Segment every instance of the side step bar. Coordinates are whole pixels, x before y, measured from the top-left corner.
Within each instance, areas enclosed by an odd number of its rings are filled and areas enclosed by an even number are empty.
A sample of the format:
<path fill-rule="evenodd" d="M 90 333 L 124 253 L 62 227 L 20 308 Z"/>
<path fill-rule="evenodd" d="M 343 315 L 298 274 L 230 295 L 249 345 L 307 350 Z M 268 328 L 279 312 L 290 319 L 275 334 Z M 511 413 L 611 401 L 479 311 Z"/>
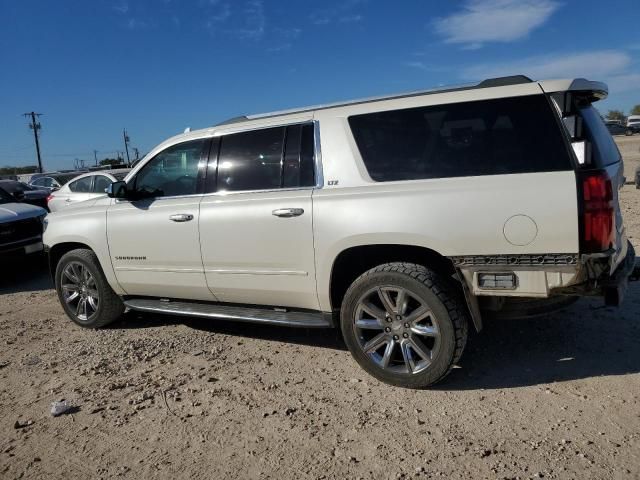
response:
<path fill-rule="evenodd" d="M 176 315 L 193 317 L 210 318 L 233 321 L 308 328 L 328 328 L 333 326 L 331 314 L 320 312 L 286 311 L 279 311 L 272 308 L 251 308 L 218 304 L 199 303 L 183 301 L 170 301 L 157 299 L 133 298 L 124 301 L 125 306 L 135 311 Z"/>

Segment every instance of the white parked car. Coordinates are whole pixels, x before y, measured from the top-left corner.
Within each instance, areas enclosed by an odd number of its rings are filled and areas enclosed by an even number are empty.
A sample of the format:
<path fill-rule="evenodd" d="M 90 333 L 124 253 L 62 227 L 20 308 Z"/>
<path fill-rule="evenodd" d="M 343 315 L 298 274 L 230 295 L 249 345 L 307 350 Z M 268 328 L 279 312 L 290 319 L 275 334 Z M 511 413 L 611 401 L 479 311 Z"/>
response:
<path fill-rule="evenodd" d="M 57 211 L 71 204 L 88 200 L 106 195 L 106 189 L 114 182 L 124 179 L 130 169 L 115 169 L 117 170 L 99 171 L 93 172 L 81 175 L 77 177 L 49 195 L 48 200 L 48 207 L 51 212 Z"/>
<path fill-rule="evenodd" d="M 442 379 L 462 356 L 470 326 L 480 331 L 485 314 L 502 310 L 521 315 L 550 311 L 580 296 L 603 296 L 606 304 L 618 306 L 635 267 L 635 251 L 627 239 L 617 196 L 624 179 L 621 155 L 592 103 L 607 96 L 607 85 L 582 79 L 535 81 L 519 76 L 484 81 L 474 86 L 421 92 L 237 118 L 212 127 L 175 136 L 155 148 L 122 181 L 111 184 L 109 196 L 85 203 L 83 209 L 67 209 L 48 215 L 44 237 L 59 299 L 67 315 L 78 325 L 96 329 L 116 320 L 126 308 L 139 311 L 304 327 L 340 327 L 345 342 L 358 364 L 383 382 L 406 387 L 424 387 Z"/>

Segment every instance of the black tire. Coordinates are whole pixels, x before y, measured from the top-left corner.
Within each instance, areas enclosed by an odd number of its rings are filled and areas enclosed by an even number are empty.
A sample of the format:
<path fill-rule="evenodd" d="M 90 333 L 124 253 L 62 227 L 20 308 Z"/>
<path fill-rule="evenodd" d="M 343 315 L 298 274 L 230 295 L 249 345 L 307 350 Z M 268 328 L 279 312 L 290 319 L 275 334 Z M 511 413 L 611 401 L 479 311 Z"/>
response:
<path fill-rule="evenodd" d="M 364 370 L 382 382 L 406 388 L 425 388 L 442 380 L 460 359 L 467 341 L 469 320 L 468 311 L 461 290 L 450 280 L 421 265 L 409 263 L 387 263 L 376 267 L 366 272 L 356 279 L 348 289 L 342 302 L 341 315 L 341 328 L 346 345 L 357 362 Z M 402 315 L 397 315 L 398 324 L 393 320 L 389 320 L 389 313 L 377 311 L 386 315 L 385 320 L 390 325 L 379 334 L 374 333 L 370 335 L 391 335 L 398 343 L 390 347 L 391 339 L 387 338 L 388 343 L 384 345 L 384 355 L 375 352 L 365 353 L 363 343 L 367 340 L 360 335 L 356 322 L 356 314 L 362 315 L 362 299 L 375 298 L 376 293 L 382 298 L 380 287 L 384 290 L 406 290 L 405 296 L 410 295 L 414 304 L 421 304 L 414 312 L 421 308 L 430 310 L 433 315 L 428 317 L 430 324 L 436 323 L 437 339 L 429 351 L 432 356 L 429 363 L 424 359 L 422 370 L 411 373 L 410 363 L 404 355 L 403 343 L 412 341 L 412 329 L 406 329 L 408 324 L 400 325 L 404 321 Z M 389 357 L 396 359 L 388 360 L 386 368 L 376 362 L 375 358 L 381 357 L 383 363 L 387 353 L 387 348 L 390 348 Z M 406 366 L 406 372 L 401 370 L 405 368 L 397 358 L 398 348 Z M 406 299 L 401 313 L 405 314 L 408 308 Z M 400 302 L 400 293 L 397 294 L 396 305 Z M 406 332 L 407 340 L 402 340 L 403 332 Z M 376 322 L 376 320 L 362 319 L 366 322 Z M 406 314 L 405 320 L 410 318 L 412 314 Z M 373 328 L 379 328 L 374 324 Z"/>
<path fill-rule="evenodd" d="M 55 285 L 59 300 L 67 316 L 75 323 L 86 328 L 101 328 L 117 320 L 123 313 L 125 308 L 121 299 L 111 288 L 106 279 L 94 252 L 88 249 L 75 249 L 64 254 L 57 263 L 55 274 Z M 79 265 L 84 266 L 92 278 L 90 291 L 96 291 L 98 299 L 95 310 L 90 306 L 85 306 L 85 319 L 82 314 L 78 315 L 77 305 L 82 301 L 82 297 L 77 303 L 67 301 L 64 290 L 69 291 L 68 286 L 73 285 L 73 281 L 64 273 L 66 268 L 78 268 Z M 84 294 L 78 289 L 76 293 L 81 297 L 86 294 L 86 289 Z M 91 315 L 87 314 L 91 311 Z"/>

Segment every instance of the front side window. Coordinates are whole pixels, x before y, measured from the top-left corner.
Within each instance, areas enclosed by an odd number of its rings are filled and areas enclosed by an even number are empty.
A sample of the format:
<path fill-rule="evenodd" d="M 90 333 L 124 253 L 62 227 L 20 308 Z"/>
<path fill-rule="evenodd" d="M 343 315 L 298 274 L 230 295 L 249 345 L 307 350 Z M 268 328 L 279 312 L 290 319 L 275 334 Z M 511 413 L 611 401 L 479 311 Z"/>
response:
<path fill-rule="evenodd" d="M 32 183 L 39 186 L 42 186 L 50 188 L 54 186 L 53 183 L 53 179 L 49 177 L 42 177 L 37 179 L 33 182 Z"/>
<path fill-rule="evenodd" d="M 72 192 L 77 193 L 86 193 L 91 192 L 91 182 L 92 178 L 91 176 L 87 176 L 72 182 L 69 184 L 69 188 Z"/>
<path fill-rule="evenodd" d="M 558 171 L 572 169 L 571 162 L 562 138 L 562 134 L 549 104 L 543 94 L 397 110 L 350 116 L 349 122 L 353 135 L 370 177 L 375 181 L 388 181 Z"/>
<path fill-rule="evenodd" d="M 220 152 L 218 162 L 217 191 L 253 190 L 274 189 L 281 188 L 282 161 L 285 127 L 275 127 L 221 136 Z"/>
<path fill-rule="evenodd" d="M 109 178 L 103 175 L 96 175 L 94 181 L 93 192 L 96 193 L 100 193 L 104 194 L 106 190 L 108 187 L 112 182 Z"/>
<path fill-rule="evenodd" d="M 201 160 L 204 147 L 208 140 L 202 139 L 183 143 L 170 147 L 158 154 L 151 160 L 145 164 L 135 177 L 133 188 L 136 197 L 143 198 L 190 195 L 198 193 L 197 185 L 199 164 Z"/>

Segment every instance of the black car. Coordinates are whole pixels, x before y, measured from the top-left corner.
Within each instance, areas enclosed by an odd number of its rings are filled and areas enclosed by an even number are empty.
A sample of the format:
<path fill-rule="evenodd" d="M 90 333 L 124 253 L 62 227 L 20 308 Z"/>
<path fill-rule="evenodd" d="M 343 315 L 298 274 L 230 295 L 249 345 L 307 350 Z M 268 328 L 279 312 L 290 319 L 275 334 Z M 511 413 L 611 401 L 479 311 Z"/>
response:
<path fill-rule="evenodd" d="M 0 258 L 5 259 L 20 254 L 28 254 L 42 252 L 43 248 L 42 238 L 43 228 L 43 223 L 46 211 L 39 207 L 23 203 L 16 202 L 14 196 L 8 193 L 0 187 Z"/>
<path fill-rule="evenodd" d="M 606 126 L 612 136 L 615 135 L 623 135 L 627 134 L 627 127 L 618 123 L 606 123 Z"/>
<path fill-rule="evenodd" d="M 635 175 L 635 183 L 636 189 L 640 189 L 640 168 L 639 166 L 636 170 Z"/>
<path fill-rule="evenodd" d="M 19 181 L 11 180 L 0 180 L 0 187 L 5 191 L 14 197 L 15 201 L 30 204 L 44 208 L 48 211 L 47 200 L 49 193 L 48 189 L 35 187 Z"/>

